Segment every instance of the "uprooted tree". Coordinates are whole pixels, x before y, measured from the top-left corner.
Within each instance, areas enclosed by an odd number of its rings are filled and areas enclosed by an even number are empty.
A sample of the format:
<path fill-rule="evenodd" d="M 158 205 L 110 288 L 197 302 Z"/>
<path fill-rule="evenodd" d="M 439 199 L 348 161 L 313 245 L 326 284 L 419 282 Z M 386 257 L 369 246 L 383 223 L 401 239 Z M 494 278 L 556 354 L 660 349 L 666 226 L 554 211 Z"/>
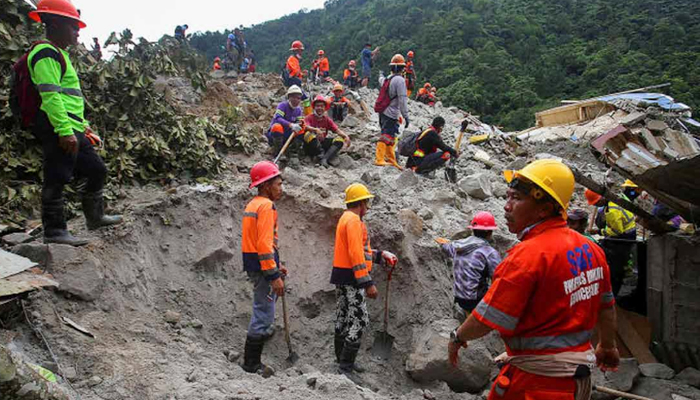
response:
<path fill-rule="evenodd" d="M 189 46 L 166 36 L 156 43 L 134 38 L 128 29 L 119 34 L 112 34 L 104 44 L 118 48 L 108 61 L 95 61 L 83 46 L 71 49 L 71 60 L 79 74 L 86 101 L 86 118 L 104 142 L 104 148 L 100 152 L 109 169 L 108 196 L 114 196 L 121 185 L 134 183 L 165 182 L 175 179 L 204 179 L 221 171 L 223 164 L 217 149 L 224 150 L 235 147 L 245 147 L 249 142 L 238 133 L 239 111 L 232 107 L 223 110 L 220 118 L 211 119 L 188 115 L 182 115 L 155 90 L 153 83 L 159 75 L 188 77 L 195 90 L 206 90 L 206 60 Z M 0 6 L 0 75 L 3 83 L 0 89 L 0 172 L 0 220 L 20 225 L 25 220 L 36 216 L 40 200 L 42 160 L 40 145 L 31 133 L 20 129 L 8 106 L 10 77 L 12 65 L 42 33 L 40 26 L 26 18 L 30 6 L 21 0 L 5 0 Z"/>

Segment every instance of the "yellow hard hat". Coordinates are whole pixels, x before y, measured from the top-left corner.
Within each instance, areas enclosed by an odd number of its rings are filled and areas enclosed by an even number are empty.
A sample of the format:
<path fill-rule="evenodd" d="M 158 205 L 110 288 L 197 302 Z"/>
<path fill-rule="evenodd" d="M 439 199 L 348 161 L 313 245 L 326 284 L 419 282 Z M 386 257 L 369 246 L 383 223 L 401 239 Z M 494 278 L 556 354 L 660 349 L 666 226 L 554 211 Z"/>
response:
<path fill-rule="evenodd" d="M 621 186 L 621 187 L 626 188 L 628 187 L 633 188 L 638 188 L 638 185 L 637 185 L 633 182 L 631 180 L 627 179 Z"/>
<path fill-rule="evenodd" d="M 345 193 L 345 204 L 347 204 L 368 199 L 376 197 L 371 194 L 367 187 L 365 185 L 358 183 L 353 183 L 346 188 Z"/>
<path fill-rule="evenodd" d="M 519 171 L 508 170 L 504 172 L 505 179 L 509 184 L 513 179 L 522 177 L 532 182 L 548 194 L 562 207 L 564 214 L 568 206 L 574 190 L 575 180 L 573 173 L 566 165 L 559 161 L 551 159 L 543 159 L 532 162 Z"/>

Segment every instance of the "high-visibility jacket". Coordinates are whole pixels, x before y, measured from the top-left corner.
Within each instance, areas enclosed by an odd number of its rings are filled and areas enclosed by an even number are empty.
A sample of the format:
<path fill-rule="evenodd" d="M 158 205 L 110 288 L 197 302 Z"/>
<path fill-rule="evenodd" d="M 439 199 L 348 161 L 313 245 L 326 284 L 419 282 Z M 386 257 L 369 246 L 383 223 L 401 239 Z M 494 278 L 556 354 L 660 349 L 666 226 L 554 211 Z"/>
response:
<path fill-rule="evenodd" d="M 352 70 L 348 68 L 344 70 L 343 80 L 346 81 L 349 79 L 356 79 L 359 77 L 359 73 L 354 69 L 352 69 Z"/>
<path fill-rule="evenodd" d="M 84 118 L 84 100 L 78 76 L 70 60 L 68 52 L 60 48 L 47 43 L 42 43 L 35 46 L 28 56 L 27 62 L 31 78 L 41 96 L 41 104 L 40 108 L 47 116 L 56 133 L 60 136 L 69 136 L 77 132 L 84 132 L 89 123 Z M 60 56 L 65 62 L 65 74 L 61 78 L 61 67 Z"/>
<path fill-rule="evenodd" d="M 319 60 L 319 70 L 321 73 L 328 72 L 329 72 L 330 68 L 329 65 L 329 61 L 327 57 L 324 57 Z"/>
<path fill-rule="evenodd" d="M 405 73 L 407 75 L 413 75 L 414 73 L 414 65 L 413 61 L 409 60 L 406 62 Z"/>
<path fill-rule="evenodd" d="M 260 271 L 267 281 L 271 281 L 280 277 L 278 243 L 278 215 L 274 204 L 270 199 L 260 196 L 256 196 L 248 203 L 243 214 L 242 233 L 242 250 L 244 271 Z"/>
<path fill-rule="evenodd" d="M 634 215 L 630 212 L 624 209 L 615 203 L 609 202 L 605 208 L 605 215 L 606 227 L 601 232 L 603 236 L 609 237 L 613 237 L 625 235 L 631 235 L 636 232 L 636 224 Z"/>
<path fill-rule="evenodd" d="M 349 285 L 361 288 L 365 288 L 374 285 L 370 274 L 372 270 L 373 262 L 380 254 L 371 249 L 370 242 L 365 224 L 357 214 L 351 211 L 345 211 L 339 221 L 336 231 L 333 267 L 330 283 L 337 285 Z"/>
<path fill-rule="evenodd" d="M 300 65 L 299 59 L 296 55 L 292 55 L 288 58 L 287 62 L 286 67 L 290 77 L 295 77 L 302 78 L 302 73 Z"/>
<path fill-rule="evenodd" d="M 570 351 L 585 352 L 591 348 L 590 339 L 595 328 L 600 310 L 614 305 L 609 269 L 602 249 L 580 234 L 568 228 L 564 218 L 554 217 L 529 228 L 521 235 L 522 241 L 510 250 L 506 258 L 496 269 L 492 285 L 483 299 L 474 310 L 473 315 L 482 323 L 500 332 L 509 355 L 540 354 L 553 354 Z"/>

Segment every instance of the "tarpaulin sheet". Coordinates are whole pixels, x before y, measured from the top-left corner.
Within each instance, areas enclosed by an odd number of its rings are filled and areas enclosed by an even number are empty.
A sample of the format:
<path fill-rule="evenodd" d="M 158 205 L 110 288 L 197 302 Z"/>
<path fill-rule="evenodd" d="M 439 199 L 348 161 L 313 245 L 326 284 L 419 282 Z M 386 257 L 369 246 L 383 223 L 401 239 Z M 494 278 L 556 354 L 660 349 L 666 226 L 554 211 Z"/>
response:
<path fill-rule="evenodd" d="M 690 107 L 683 103 L 678 103 L 671 97 L 667 95 L 656 93 L 630 93 L 626 94 L 608 95 L 596 99 L 608 102 L 612 102 L 616 100 L 629 100 L 637 102 L 643 102 L 651 104 L 655 104 L 666 110 L 678 112 L 686 111 L 690 110 Z"/>

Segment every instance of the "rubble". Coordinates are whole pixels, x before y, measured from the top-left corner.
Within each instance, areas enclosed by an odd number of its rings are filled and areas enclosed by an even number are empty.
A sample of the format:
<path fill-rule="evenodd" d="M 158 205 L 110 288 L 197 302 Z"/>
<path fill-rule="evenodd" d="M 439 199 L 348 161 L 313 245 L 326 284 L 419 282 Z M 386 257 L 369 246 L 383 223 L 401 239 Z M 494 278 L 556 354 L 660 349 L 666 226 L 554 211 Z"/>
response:
<path fill-rule="evenodd" d="M 488 175 L 481 173 L 462 178 L 458 183 L 460 188 L 471 197 L 481 200 L 486 200 L 492 196 L 493 194 L 491 181 Z"/>
<path fill-rule="evenodd" d="M 642 375 L 646 377 L 653 378 L 665 379 L 667 380 L 671 379 L 676 375 L 673 369 L 663 364 L 659 363 L 648 363 L 639 365 L 639 369 Z"/>

